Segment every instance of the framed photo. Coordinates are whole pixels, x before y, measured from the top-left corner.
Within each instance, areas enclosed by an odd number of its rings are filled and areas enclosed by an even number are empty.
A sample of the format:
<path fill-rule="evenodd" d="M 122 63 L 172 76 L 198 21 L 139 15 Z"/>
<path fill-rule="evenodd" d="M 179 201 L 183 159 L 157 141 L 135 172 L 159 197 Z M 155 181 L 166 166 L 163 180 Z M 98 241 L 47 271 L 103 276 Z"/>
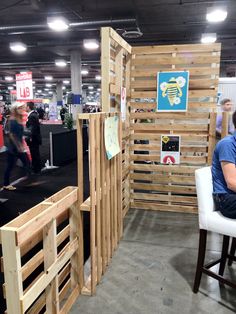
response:
<path fill-rule="evenodd" d="M 161 158 L 160 162 L 163 164 L 180 164 L 180 136 L 178 135 L 171 135 L 167 134 L 169 135 L 161 135 Z"/>
<path fill-rule="evenodd" d="M 189 77 L 189 71 L 177 71 L 173 72 L 157 72 L 157 111 L 172 111 L 176 112 L 181 111 L 187 111 L 188 99 Z"/>

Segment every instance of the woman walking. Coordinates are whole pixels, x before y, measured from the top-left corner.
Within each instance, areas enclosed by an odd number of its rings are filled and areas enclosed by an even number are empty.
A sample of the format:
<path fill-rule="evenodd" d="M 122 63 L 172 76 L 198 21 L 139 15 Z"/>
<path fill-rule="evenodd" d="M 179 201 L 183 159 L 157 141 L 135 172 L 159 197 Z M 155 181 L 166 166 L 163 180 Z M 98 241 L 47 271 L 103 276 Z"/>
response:
<path fill-rule="evenodd" d="M 29 161 L 23 145 L 23 136 L 24 130 L 23 123 L 23 119 L 24 103 L 17 103 L 17 102 L 12 105 L 11 109 L 11 113 L 9 121 L 9 128 L 7 148 L 7 162 L 6 169 L 4 175 L 4 182 L 3 189 L 10 190 L 15 190 L 16 188 L 10 184 L 10 176 L 13 168 L 18 158 L 21 160 L 26 175 L 28 175 L 30 167 L 29 166 Z"/>

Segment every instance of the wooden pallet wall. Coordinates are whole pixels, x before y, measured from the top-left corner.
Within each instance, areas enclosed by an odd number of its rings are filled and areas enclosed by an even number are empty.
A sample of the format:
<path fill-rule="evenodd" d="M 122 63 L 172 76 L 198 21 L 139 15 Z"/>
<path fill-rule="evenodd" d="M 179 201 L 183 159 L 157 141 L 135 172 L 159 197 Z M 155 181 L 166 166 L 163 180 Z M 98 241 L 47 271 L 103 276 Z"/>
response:
<path fill-rule="evenodd" d="M 58 313 L 68 313 L 71 307 L 80 293 L 83 286 L 83 235 L 78 203 L 78 187 L 67 187 L 27 211 L 1 228 L 1 239 L 3 254 L 4 278 L 5 278 L 4 293 L 6 297 L 7 309 L 7 314 Z"/>
<path fill-rule="evenodd" d="M 115 156 L 110 160 L 107 159 L 104 141 L 104 128 L 106 117 L 121 116 L 117 113 L 94 113 L 92 114 L 82 114 L 78 116 L 78 125 L 77 129 L 78 133 L 78 170 L 79 190 L 82 194 L 83 188 L 83 151 L 82 132 L 83 120 L 88 120 L 89 130 L 89 166 L 90 196 L 80 207 L 82 211 L 88 211 L 90 214 L 90 273 L 88 277 L 85 281 L 85 286 L 81 293 L 90 295 L 95 293 L 96 287 L 110 262 L 116 248 L 123 233 L 122 200 L 122 156 L 121 152 Z M 121 146 L 121 121 L 119 118 L 119 137 Z"/>
<path fill-rule="evenodd" d="M 130 90 L 130 75 L 131 53 L 131 46 L 111 28 L 107 27 L 101 29 L 101 64 L 102 84 L 101 103 L 103 112 L 120 112 L 121 86 L 126 88 L 127 103 L 126 110 L 126 119 L 122 124 L 122 190 L 123 200 L 122 205 L 124 217 L 130 206 L 130 197 L 129 193 L 130 187 L 129 167 L 130 163 L 129 156 L 129 144 L 130 125 L 129 112 Z"/>
<path fill-rule="evenodd" d="M 215 145 L 216 101 L 218 82 L 221 44 L 215 44 L 207 45 L 198 44 L 194 45 L 149 46 L 132 48 L 131 71 L 130 132 L 130 187 L 131 207 L 156 210 L 196 212 L 197 208 L 194 174 L 194 170 L 211 163 L 212 152 Z M 156 112 L 156 106 L 157 72 L 164 71 L 190 71 L 188 112 Z M 181 150 L 180 165 L 160 165 L 160 150 L 161 134 L 174 134 L 181 135 Z"/>

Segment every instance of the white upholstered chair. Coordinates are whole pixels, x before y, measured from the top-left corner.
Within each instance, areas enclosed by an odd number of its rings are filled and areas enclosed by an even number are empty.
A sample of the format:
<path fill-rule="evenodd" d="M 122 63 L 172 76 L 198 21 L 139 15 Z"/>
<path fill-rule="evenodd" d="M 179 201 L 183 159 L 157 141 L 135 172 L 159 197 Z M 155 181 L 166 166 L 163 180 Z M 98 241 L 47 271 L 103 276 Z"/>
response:
<path fill-rule="evenodd" d="M 202 273 L 204 273 L 236 289 L 236 284 L 225 278 L 223 276 L 227 258 L 229 258 L 228 265 L 232 265 L 232 261 L 236 261 L 234 256 L 236 244 L 236 220 L 224 217 L 219 211 L 214 211 L 214 203 L 212 194 L 213 190 L 212 180 L 211 167 L 204 167 L 195 171 L 195 176 L 198 204 L 199 226 L 200 231 L 199 240 L 199 245 L 198 258 L 195 279 L 193 288 L 193 292 L 197 293 L 198 291 L 201 279 Z M 223 235 L 223 242 L 221 256 L 218 260 L 212 262 L 205 265 L 204 264 L 207 236 L 207 231 L 218 233 Z M 220 262 L 219 273 L 217 274 L 209 269 Z M 230 236 L 233 238 L 230 253 L 228 252 Z"/>

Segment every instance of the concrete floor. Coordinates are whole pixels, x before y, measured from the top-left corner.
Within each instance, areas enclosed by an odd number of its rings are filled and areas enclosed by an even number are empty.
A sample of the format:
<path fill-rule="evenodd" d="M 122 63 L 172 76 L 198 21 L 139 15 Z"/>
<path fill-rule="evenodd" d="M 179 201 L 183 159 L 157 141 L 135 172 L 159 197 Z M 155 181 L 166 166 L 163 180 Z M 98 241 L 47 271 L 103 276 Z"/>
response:
<path fill-rule="evenodd" d="M 125 219 L 124 235 L 108 269 L 97 288 L 96 295 L 92 297 L 80 296 L 70 311 L 71 314 L 167 314 L 175 313 L 182 314 L 188 313 L 195 314 L 211 313 L 218 314 L 236 313 L 236 291 L 228 287 L 220 287 L 217 281 L 203 275 L 199 293 L 194 295 L 191 290 L 195 273 L 195 269 L 197 258 L 198 234 L 198 219 L 197 215 L 136 210 L 130 210 Z M 218 255 L 221 245 L 221 238 L 213 234 L 208 237 L 209 243 L 206 259 L 208 260 Z M 234 276 L 236 281 L 236 274 L 232 275 L 232 270 L 236 271 L 236 264 L 227 271 L 229 276 Z"/>

